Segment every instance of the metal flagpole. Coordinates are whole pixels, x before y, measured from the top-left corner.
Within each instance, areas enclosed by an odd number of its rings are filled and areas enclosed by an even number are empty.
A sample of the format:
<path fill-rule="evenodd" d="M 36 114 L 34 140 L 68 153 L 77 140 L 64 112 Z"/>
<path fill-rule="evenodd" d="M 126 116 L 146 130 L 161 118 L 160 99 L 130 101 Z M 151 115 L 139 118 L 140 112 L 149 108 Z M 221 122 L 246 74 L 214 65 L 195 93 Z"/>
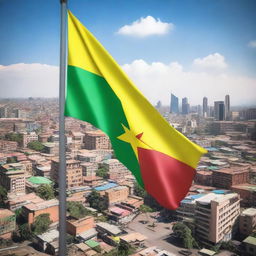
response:
<path fill-rule="evenodd" d="M 59 176 L 58 174 L 59 180 L 59 240 L 59 255 L 63 256 L 67 255 L 66 236 L 66 163 L 65 140 L 65 119 L 64 115 L 65 97 L 66 73 L 66 44 L 67 6 L 67 0 L 60 0 L 61 8 L 61 18 L 60 41 L 60 75 L 59 80 L 60 78 L 59 87 Z"/>

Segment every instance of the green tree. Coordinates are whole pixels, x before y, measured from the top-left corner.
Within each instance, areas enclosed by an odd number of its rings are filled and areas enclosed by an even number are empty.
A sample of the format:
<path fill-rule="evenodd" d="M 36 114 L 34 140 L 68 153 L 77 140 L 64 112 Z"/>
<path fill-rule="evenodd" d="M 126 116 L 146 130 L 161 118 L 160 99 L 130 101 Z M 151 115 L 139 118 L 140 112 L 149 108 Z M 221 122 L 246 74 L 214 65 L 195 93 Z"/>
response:
<path fill-rule="evenodd" d="M 52 186 L 48 184 L 41 184 L 41 185 L 37 187 L 36 192 L 36 194 L 40 197 L 45 200 L 49 200 L 54 198 L 55 197 L 54 195 L 54 191 Z"/>
<path fill-rule="evenodd" d="M 109 177 L 108 172 L 106 168 L 101 168 L 96 171 L 96 175 L 103 178 L 104 179 L 108 179 Z"/>
<path fill-rule="evenodd" d="M 179 222 L 175 224 L 174 223 L 172 230 L 173 228 L 173 234 L 181 241 L 184 248 L 188 248 L 189 249 L 194 247 L 198 247 L 198 246 L 195 240 L 192 235 L 191 230 L 183 223 Z"/>
<path fill-rule="evenodd" d="M 137 196 L 144 198 L 146 197 L 147 193 L 137 182 L 135 182 L 134 187 L 134 194 Z"/>
<path fill-rule="evenodd" d="M 34 233 L 38 235 L 39 235 L 47 231 L 51 223 L 51 221 L 48 213 L 46 214 L 42 214 L 36 217 L 34 222 L 31 227 L 33 232 Z"/>
<path fill-rule="evenodd" d="M 6 162 L 9 163 L 17 163 L 17 158 L 14 156 L 10 157 L 8 157 Z"/>
<path fill-rule="evenodd" d="M 152 208 L 148 206 L 143 204 L 143 205 L 140 206 L 139 210 L 144 213 L 151 212 L 153 212 L 153 209 Z"/>
<path fill-rule="evenodd" d="M 23 142 L 22 141 L 22 134 L 12 133 L 7 133 L 5 136 L 5 138 L 6 140 L 15 141 L 19 143 Z"/>
<path fill-rule="evenodd" d="M 38 151 L 40 152 L 44 150 L 44 146 L 41 142 L 37 141 L 32 141 L 28 143 L 27 147 L 33 150 Z"/>
<path fill-rule="evenodd" d="M 121 241 L 118 246 L 118 256 L 127 256 L 131 254 L 135 253 L 135 249 L 130 245 L 125 242 Z"/>
<path fill-rule="evenodd" d="M 29 240 L 31 239 L 33 235 L 30 229 L 28 224 L 26 222 L 25 224 L 19 225 L 19 236 L 21 241 Z"/>
<path fill-rule="evenodd" d="M 103 196 L 102 196 L 95 190 L 93 190 L 89 195 L 87 198 L 88 201 L 90 205 L 90 207 L 94 208 L 102 212 L 103 211 L 107 209 L 108 207 L 108 201 L 107 197 Z"/>
<path fill-rule="evenodd" d="M 5 200 L 7 200 L 7 190 L 2 186 L 0 186 L 0 207 L 4 207 L 5 205 Z"/>
<path fill-rule="evenodd" d="M 71 217 L 78 219 L 82 218 L 89 215 L 92 215 L 92 212 L 88 210 L 79 202 L 67 202 L 67 210 L 69 213 Z"/>

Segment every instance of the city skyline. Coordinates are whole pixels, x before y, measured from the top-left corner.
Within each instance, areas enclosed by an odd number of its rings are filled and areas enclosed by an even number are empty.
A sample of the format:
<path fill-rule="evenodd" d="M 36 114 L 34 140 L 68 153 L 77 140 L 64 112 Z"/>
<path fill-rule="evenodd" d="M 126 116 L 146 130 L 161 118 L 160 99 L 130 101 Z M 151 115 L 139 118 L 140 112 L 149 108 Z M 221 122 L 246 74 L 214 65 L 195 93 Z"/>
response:
<path fill-rule="evenodd" d="M 185 91 L 191 105 L 200 104 L 204 96 L 208 97 L 209 105 L 229 94 L 232 99 L 232 105 L 252 105 L 256 100 L 255 93 L 256 81 L 254 69 L 256 62 L 256 50 L 255 46 L 256 34 L 254 30 L 256 22 L 254 12 L 256 3 L 252 1 L 233 1 L 232 5 L 224 1 L 213 2 L 197 1 L 171 1 L 160 5 L 155 1 L 145 1 L 126 3 L 119 3 L 115 1 L 108 1 L 100 5 L 96 2 L 88 4 L 83 1 L 75 1 L 69 0 L 69 7 L 77 16 L 110 52 L 153 105 L 160 99 L 164 105 L 169 102 L 169 91 L 173 92 L 177 97 L 182 98 Z M 5 34 L 5 39 L 0 42 L 1 49 L 0 60 L 0 82 L 1 97 L 58 97 L 59 28 L 59 1 L 43 1 L 38 4 L 32 1 L 27 1 L 22 4 L 18 1 L 1 1 L 1 24 L 0 33 Z M 115 12 L 118 7 L 120 12 Z"/>

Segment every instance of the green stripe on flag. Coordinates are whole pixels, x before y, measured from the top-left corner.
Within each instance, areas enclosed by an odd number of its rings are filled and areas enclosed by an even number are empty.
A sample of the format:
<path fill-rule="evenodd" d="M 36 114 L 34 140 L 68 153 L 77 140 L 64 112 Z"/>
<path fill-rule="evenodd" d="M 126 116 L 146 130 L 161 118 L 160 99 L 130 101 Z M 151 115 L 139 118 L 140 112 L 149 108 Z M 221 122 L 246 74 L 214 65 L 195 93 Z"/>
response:
<path fill-rule="evenodd" d="M 117 158 L 134 174 L 139 184 L 144 187 L 141 175 L 138 161 L 130 144 L 116 138 L 125 132 L 124 131 L 121 124 L 124 124 L 127 128 L 129 125 L 126 118 L 120 101 L 107 82 L 103 77 L 97 75 L 77 67 L 72 66 L 68 66 L 67 75 L 67 89 L 65 109 L 65 116 L 76 118 L 90 123 L 104 132 L 108 135 L 110 139 Z"/>

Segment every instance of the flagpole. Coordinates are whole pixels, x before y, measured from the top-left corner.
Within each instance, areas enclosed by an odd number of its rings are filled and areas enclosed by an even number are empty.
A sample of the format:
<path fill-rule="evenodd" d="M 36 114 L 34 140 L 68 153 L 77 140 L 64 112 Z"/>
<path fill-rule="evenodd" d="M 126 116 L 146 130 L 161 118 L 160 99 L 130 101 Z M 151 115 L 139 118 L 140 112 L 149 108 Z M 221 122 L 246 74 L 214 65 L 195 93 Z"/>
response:
<path fill-rule="evenodd" d="M 66 163 L 65 140 L 65 119 L 64 115 L 65 99 L 66 72 L 66 41 L 67 9 L 67 0 L 60 0 L 61 8 L 61 17 L 60 40 L 60 60 L 59 93 L 59 176 L 58 174 L 59 180 L 59 240 L 59 251 L 58 255 L 63 256 L 67 255 L 66 236 Z"/>

